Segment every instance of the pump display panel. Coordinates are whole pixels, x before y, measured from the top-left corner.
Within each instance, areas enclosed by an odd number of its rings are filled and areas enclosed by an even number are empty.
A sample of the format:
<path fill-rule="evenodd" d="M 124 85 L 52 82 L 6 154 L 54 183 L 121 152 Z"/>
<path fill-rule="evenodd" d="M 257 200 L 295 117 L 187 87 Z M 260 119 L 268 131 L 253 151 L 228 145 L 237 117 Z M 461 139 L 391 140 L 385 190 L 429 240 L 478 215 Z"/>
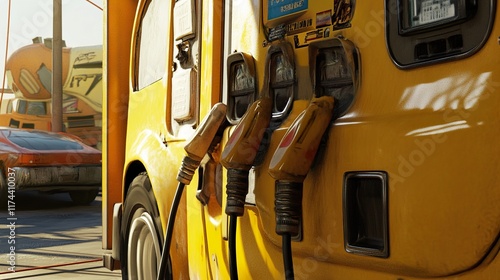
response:
<path fill-rule="evenodd" d="M 386 0 L 386 37 L 388 49 L 394 63 L 401 68 L 415 67 L 452 60 L 466 58 L 477 52 L 486 42 L 490 34 L 496 11 L 496 0 L 474 0 Z"/>
<path fill-rule="evenodd" d="M 403 34 L 434 28 L 464 20 L 472 16 L 475 12 L 478 3 L 474 0 L 400 0 L 398 5 L 400 17 L 400 33 Z"/>

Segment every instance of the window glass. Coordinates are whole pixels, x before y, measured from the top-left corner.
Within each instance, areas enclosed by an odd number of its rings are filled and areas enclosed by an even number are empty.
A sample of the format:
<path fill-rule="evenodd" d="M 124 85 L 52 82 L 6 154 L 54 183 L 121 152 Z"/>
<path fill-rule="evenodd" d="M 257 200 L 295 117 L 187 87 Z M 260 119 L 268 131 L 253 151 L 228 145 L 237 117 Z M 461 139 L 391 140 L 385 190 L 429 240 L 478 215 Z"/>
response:
<path fill-rule="evenodd" d="M 80 144 L 73 140 L 56 134 L 50 134 L 46 132 L 40 131 L 14 130 L 2 130 L 3 134 L 13 143 L 19 146 L 27 149 L 36 150 L 82 150 L 83 148 Z"/>
<path fill-rule="evenodd" d="M 46 106 L 45 102 L 28 102 L 28 105 L 26 114 L 31 115 L 46 115 Z"/>
<path fill-rule="evenodd" d="M 166 68 L 167 42 L 167 32 L 169 23 L 168 21 L 169 1 L 150 0 L 146 3 L 138 32 L 138 39 L 136 47 L 136 90 L 141 89 L 150 84 L 162 78 L 165 72 Z"/>
<path fill-rule="evenodd" d="M 17 112 L 21 114 L 26 114 L 27 105 L 27 101 L 25 100 L 19 100 L 18 105 Z"/>

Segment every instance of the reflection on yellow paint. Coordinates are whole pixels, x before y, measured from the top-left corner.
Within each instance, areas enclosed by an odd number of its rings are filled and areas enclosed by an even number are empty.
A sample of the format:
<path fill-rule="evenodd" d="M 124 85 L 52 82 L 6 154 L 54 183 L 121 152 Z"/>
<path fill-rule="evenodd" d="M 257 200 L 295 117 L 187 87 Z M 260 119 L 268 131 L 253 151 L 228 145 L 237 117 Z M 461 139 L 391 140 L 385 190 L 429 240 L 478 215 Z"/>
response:
<path fill-rule="evenodd" d="M 408 110 L 417 109 L 432 109 L 435 111 L 446 109 L 455 109 L 462 108 L 469 109 L 476 105 L 483 95 L 489 93 L 485 90 L 492 72 L 486 72 L 474 77 L 469 74 L 458 76 L 443 78 L 431 83 L 419 84 L 413 87 L 407 88 L 403 94 L 400 103 L 402 107 Z"/>
<path fill-rule="evenodd" d="M 466 123 L 465 119 L 460 121 L 456 121 L 451 123 L 442 124 L 416 129 L 407 133 L 406 136 L 422 136 L 440 134 L 444 133 L 461 129 L 465 129 L 471 127 Z"/>

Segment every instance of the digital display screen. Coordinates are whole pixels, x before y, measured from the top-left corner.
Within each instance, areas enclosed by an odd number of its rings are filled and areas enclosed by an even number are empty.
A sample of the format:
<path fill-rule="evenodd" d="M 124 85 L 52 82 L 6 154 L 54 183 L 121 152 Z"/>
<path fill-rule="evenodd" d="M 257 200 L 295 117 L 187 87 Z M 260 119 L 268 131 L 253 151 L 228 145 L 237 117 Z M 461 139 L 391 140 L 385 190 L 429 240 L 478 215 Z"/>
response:
<path fill-rule="evenodd" d="M 472 15 L 476 7 L 475 1 L 465 0 L 400 0 L 399 5 L 401 20 L 401 33 L 410 32 L 416 30 L 421 30 L 446 24 L 451 22 L 455 22 L 466 18 Z"/>
<path fill-rule="evenodd" d="M 417 26 L 437 22 L 446 19 L 452 18 L 456 16 L 456 5 L 449 0 L 408 0 L 411 4 L 410 8 L 411 18 L 410 22 L 412 26 Z"/>

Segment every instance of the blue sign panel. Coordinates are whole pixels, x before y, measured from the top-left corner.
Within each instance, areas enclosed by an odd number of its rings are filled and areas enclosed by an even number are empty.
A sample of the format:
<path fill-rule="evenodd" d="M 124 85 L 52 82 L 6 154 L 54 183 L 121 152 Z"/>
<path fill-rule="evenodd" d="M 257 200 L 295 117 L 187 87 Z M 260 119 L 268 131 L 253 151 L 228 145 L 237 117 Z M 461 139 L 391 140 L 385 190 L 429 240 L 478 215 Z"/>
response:
<path fill-rule="evenodd" d="M 308 0 L 268 0 L 268 20 L 272 20 L 284 16 L 298 12 L 302 11 L 307 10 L 308 6 Z"/>

